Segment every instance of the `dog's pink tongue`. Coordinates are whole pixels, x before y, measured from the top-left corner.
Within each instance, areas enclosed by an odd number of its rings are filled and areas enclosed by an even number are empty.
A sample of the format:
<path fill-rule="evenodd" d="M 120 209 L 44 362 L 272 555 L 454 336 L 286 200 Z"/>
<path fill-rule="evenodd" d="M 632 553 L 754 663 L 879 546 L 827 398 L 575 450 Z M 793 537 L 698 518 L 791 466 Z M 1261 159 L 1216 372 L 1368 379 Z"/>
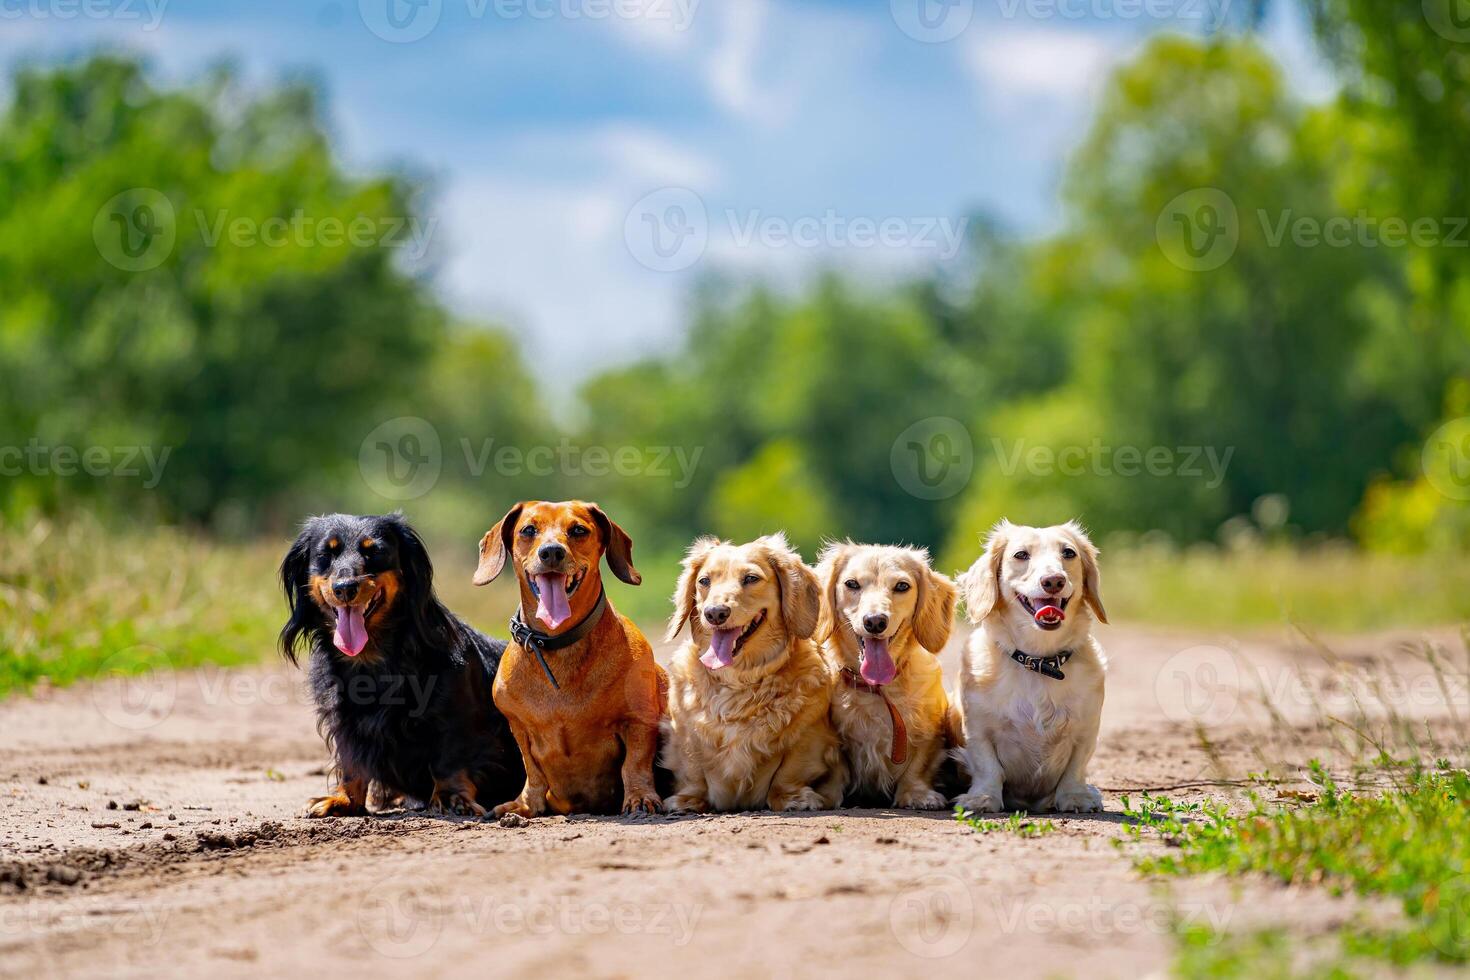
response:
<path fill-rule="evenodd" d="M 740 633 L 739 629 L 717 629 L 712 631 L 712 635 L 709 649 L 700 658 L 701 662 L 708 668 L 712 670 L 718 670 L 729 666 L 733 661 L 735 643 Z"/>
<path fill-rule="evenodd" d="M 535 576 L 539 597 L 536 617 L 550 629 L 556 629 L 571 616 L 566 589 L 566 576 L 559 574 L 543 574 Z"/>
<path fill-rule="evenodd" d="M 887 639 L 874 637 L 864 637 L 862 641 L 863 651 L 860 673 L 865 682 L 876 685 L 885 685 L 891 682 L 896 674 L 896 666 L 889 652 L 889 644 Z"/>
<path fill-rule="evenodd" d="M 362 609 L 357 607 L 336 607 L 336 623 L 334 633 L 334 644 L 338 650 L 349 656 L 356 656 L 366 647 L 368 640 Z"/>
<path fill-rule="evenodd" d="M 1053 624 L 1062 622 L 1065 618 L 1065 614 L 1061 608 L 1055 605 L 1046 605 L 1038 608 L 1034 616 L 1034 620 L 1039 624 Z"/>

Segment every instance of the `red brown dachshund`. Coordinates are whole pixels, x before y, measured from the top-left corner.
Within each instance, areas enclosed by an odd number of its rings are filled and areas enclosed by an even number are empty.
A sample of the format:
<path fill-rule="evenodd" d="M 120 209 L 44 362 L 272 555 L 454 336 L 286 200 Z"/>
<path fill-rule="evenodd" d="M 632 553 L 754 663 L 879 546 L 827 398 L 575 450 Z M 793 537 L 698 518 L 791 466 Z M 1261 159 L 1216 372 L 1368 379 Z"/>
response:
<path fill-rule="evenodd" d="M 494 813 L 533 817 L 547 813 L 658 812 L 663 804 L 655 788 L 653 769 L 668 682 L 646 639 L 632 622 L 615 612 L 602 589 L 601 559 L 621 581 L 637 586 L 642 580 L 631 561 L 632 539 L 594 503 L 572 502 L 519 502 L 482 538 L 475 585 L 486 585 L 499 575 L 509 559 L 516 572 L 521 602 L 493 688 L 494 703 L 508 720 L 526 767 L 526 782 L 520 796 L 496 807 Z"/>

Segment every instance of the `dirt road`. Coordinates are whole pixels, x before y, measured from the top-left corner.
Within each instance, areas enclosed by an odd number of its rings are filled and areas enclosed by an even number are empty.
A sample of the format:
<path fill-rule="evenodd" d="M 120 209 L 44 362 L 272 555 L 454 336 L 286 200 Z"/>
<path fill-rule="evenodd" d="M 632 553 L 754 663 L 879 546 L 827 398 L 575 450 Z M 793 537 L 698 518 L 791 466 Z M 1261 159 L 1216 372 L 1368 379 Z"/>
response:
<path fill-rule="evenodd" d="M 282 668 L 153 675 L 138 682 L 114 680 L 0 702 L 0 973 L 31 976 L 113 974 L 269 975 L 321 966 L 356 975 L 573 971 L 592 976 L 683 974 L 726 976 L 911 972 L 942 976 L 1002 971 L 1023 976 L 1140 976 L 1168 967 L 1174 916 L 1233 929 L 1286 921 L 1303 934 L 1330 928 L 1350 911 L 1347 902 L 1261 883 L 1194 881 L 1163 886 L 1140 879 L 1111 842 L 1122 836 L 1119 795 L 1154 787 L 1184 799 L 1229 792 L 1195 734 L 1200 721 L 1227 768 L 1255 768 L 1266 716 L 1255 702 L 1263 690 L 1295 736 L 1326 738 L 1311 720 L 1364 701 L 1367 685 L 1350 682 L 1358 668 L 1382 659 L 1402 675 L 1403 687 L 1374 691 L 1403 716 L 1444 717 L 1444 700 L 1427 668 L 1401 645 L 1428 636 L 1459 652 L 1453 630 L 1330 641 L 1347 667 L 1334 669 L 1302 638 L 1192 635 L 1111 628 L 1101 634 L 1112 659 L 1102 739 L 1092 772 L 1110 811 L 1095 818 L 1057 818 L 1053 834 L 977 833 L 945 815 L 854 809 L 813 815 L 542 819 L 522 828 L 396 813 L 365 819 L 304 820 L 301 804 L 326 786 L 325 756 L 298 673 Z M 962 636 L 945 655 L 950 677 Z"/>

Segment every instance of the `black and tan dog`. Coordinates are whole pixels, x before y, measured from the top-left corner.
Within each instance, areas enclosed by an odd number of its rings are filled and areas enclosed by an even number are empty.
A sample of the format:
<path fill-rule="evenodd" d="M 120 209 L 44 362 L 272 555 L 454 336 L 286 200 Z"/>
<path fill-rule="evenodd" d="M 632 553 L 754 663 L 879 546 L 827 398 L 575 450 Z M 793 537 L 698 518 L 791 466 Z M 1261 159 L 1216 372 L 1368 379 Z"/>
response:
<path fill-rule="evenodd" d="M 354 516 L 338 514 L 309 519 L 280 567 L 291 616 L 280 634 L 280 650 L 292 663 L 303 644 L 311 654 L 309 670 L 321 731 L 334 755 L 340 782 L 334 793 L 309 801 L 308 816 L 364 815 L 369 783 L 376 782 L 387 799 L 405 796 L 427 802 L 431 810 L 482 815 L 485 801 L 498 801 L 515 792 L 524 777 L 519 754 L 505 719 L 492 703 L 491 691 L 506 643 L 483 636 L 450 613 L 434 595 L 431 563 L 421 539 L 401 516 Z"/>
<path fill-rule="evenodd" d="M 494 701 L 509 720 L 525 764 L 526 782 L 519 795 L 494 809 L 530 818 L 548 812 L 658 812 L 662 804 L 654 782 L 654 764 L 667 679 L 639 628 L 613 609 L 602 588 L 602 559 L 620 580 L 635 585 L 642 581 L 631 560 L 632 539 L 594 503 L 572 502 L 519 502 L 482 538 L 475 584 L 484 585 L 495 579 L 509 563 L 514 569 L 521 603 L 511 628 L 513 637 L 494 685 Z"/>

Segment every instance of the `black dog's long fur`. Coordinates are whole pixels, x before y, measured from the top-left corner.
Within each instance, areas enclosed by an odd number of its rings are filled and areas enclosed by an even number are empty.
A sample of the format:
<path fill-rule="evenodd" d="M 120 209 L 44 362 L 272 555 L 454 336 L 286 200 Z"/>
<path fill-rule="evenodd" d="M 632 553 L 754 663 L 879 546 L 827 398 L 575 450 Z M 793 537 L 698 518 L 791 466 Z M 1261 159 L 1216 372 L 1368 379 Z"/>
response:
<path fill-rule="evenodd" d="M 291 614 L 280 635 L 280 652 L 293 663 L 303 645 L 310 653 L 309 676 L 317 705 L 318 725 L 344 776 L 377 781 L 389 798 L 403 794 L 425 802 L 431 800 L 435 781 L 465 770 L 476 785 L 478 803 L 487 808 L 515 797 L 525 781 L 520 754 L 506 721 L 492 702 L 492 685 L 506 643 L 481 634 L 451 614 L 434 594 L 432 566 L 421 538 L 401 516 L 360 517 L 339 514 L 309 519 L 282 563 L 280 573 Z M 397 572 L 402 589 L 369 635 L 378 656 L 347 657 L 333 646 L 333 622 L 311 595 L 313 576 L 329 576 L 344 559 L 340 551 L 368 538 L 378 543 L 372 553 L 356 556 L 363 573 Z M 336 557 L 327 546 L 335 539 L 339 543 Z"/>

